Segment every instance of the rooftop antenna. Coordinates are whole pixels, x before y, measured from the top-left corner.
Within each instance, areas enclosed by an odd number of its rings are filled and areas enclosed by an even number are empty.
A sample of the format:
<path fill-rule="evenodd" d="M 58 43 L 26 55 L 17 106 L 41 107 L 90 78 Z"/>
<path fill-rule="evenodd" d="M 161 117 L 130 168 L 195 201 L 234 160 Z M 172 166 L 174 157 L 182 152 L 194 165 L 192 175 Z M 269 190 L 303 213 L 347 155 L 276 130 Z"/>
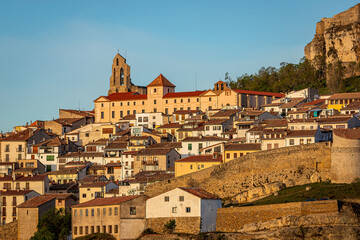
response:
<path fill-rule="evenodd" d="M 80 100 L 79 103 L 78 108 L 80 112 Z"/>

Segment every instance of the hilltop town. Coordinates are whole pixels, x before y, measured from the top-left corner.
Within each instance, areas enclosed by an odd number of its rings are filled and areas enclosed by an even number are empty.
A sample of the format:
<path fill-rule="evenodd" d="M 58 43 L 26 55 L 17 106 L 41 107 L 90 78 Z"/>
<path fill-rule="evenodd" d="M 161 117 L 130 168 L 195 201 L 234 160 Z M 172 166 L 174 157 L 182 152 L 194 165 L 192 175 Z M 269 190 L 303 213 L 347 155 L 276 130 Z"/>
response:
<path fill-rule="evenodd" d="M 113 59 L 109 93 L 94 100 L 94 111 L 84 111 L 69 109 L 60 109 L 58 118 L 54 120 L 37 120 L 23 126 L 15 126 L 13 130 L 1 136 L 0 149 L 1 225 L 15 224 L 18 239 L 29 239 L 37 232 L 37 224 L 48 210 L 65 208 L 72 216 L 70 235 L 74 238 L 96 233 L 107 233 L 118 239 L 136 239 L 146 230 L 159 233 L 170 232 L 194 234 L 217 231 L 224 232 L 239 232 L 251 229 L 248 224 L 259 224 L 252 231 L 269 228 L 266 222 L 292 215 L 305 223 L 304 216 L 312 215 L 314 224 L 336 224 L 343 215 L 339 209 L 348 205 L 334 200 L 278 204 L 271 207 L 225 207 L 250 202 L 271 196 L 277 196 L 282 189 L 295 186 L 320 182 L 351 183 L 360 178 L 360 93 L 344 93 L 329 95 L 319 95 L 317 89 L 308 88 L 298 91 L 279 93 L 232 89 L 223 81 L 214 82 L 214 88 L 202 91 L 176 92 L 174 83 L 161 74 L 145 87 L 136 85 L 131 81 L 130 67 L 119 53 Z M 337 216 L 322 223 L 319 215 L 330 213 Z M 359 225 L 355 218 L 346 218 L 350 225 Z"/>

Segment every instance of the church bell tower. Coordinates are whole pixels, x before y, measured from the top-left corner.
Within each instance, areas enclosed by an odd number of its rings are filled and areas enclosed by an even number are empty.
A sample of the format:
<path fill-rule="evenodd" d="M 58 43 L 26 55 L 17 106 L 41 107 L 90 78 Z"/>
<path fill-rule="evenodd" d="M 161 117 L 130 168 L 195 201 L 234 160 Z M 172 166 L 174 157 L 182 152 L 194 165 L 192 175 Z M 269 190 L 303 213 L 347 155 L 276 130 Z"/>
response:
<path fill-rule="evenodd" d="M 131 91 L 130 70 L 130 66 L 126 64 L 126 59 L 124 58 L 118 53 L 114 58 L 113 60 L 112 69 L 112 74 L 110 78 L 110 88 L 108 92 L 108 95 L 113 94 L 111 93 L 129 92 Z"/>

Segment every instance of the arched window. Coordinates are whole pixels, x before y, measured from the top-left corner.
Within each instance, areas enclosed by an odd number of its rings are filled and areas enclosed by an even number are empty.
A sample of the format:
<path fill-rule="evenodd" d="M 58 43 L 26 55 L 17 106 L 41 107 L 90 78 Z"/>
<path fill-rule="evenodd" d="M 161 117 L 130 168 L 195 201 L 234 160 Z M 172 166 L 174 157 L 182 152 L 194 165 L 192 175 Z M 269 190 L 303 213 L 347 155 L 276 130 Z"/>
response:
<path fill-rule="evenodd" d="M 113 85 L 115 85 L 115 67 L 113 70 Z"/>
<path fill-rule="evenodd" d="M 222 82 L 221 86 L 221 90 L 224 90 L 224 84 Z"/>
<path fill-rule="evenodd" d="M 117 67 L 119 64 L 119 59 L 117 57 L 116 62 Z"/>
<path fill-rule="evenodd" d="M 219 84 L 216 84 L 217 88 L 216 90 L 219 90 Z"/>
<path fill-rule="evenodd" d="M 124 85 L 124 71 L 122 67 L 120 70 L 120 85 Z"/>

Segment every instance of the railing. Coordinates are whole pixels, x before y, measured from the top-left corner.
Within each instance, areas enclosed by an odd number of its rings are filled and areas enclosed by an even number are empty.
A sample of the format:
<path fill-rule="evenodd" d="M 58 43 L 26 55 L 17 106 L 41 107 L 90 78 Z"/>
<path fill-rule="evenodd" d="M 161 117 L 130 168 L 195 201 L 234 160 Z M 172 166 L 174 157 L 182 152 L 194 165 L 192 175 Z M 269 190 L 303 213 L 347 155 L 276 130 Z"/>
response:
<path fill-rule="evenodd" d="M 19 152 L 24 152 L 24 149 L 22 148 L 16 148 L 16 151 Z"/>

